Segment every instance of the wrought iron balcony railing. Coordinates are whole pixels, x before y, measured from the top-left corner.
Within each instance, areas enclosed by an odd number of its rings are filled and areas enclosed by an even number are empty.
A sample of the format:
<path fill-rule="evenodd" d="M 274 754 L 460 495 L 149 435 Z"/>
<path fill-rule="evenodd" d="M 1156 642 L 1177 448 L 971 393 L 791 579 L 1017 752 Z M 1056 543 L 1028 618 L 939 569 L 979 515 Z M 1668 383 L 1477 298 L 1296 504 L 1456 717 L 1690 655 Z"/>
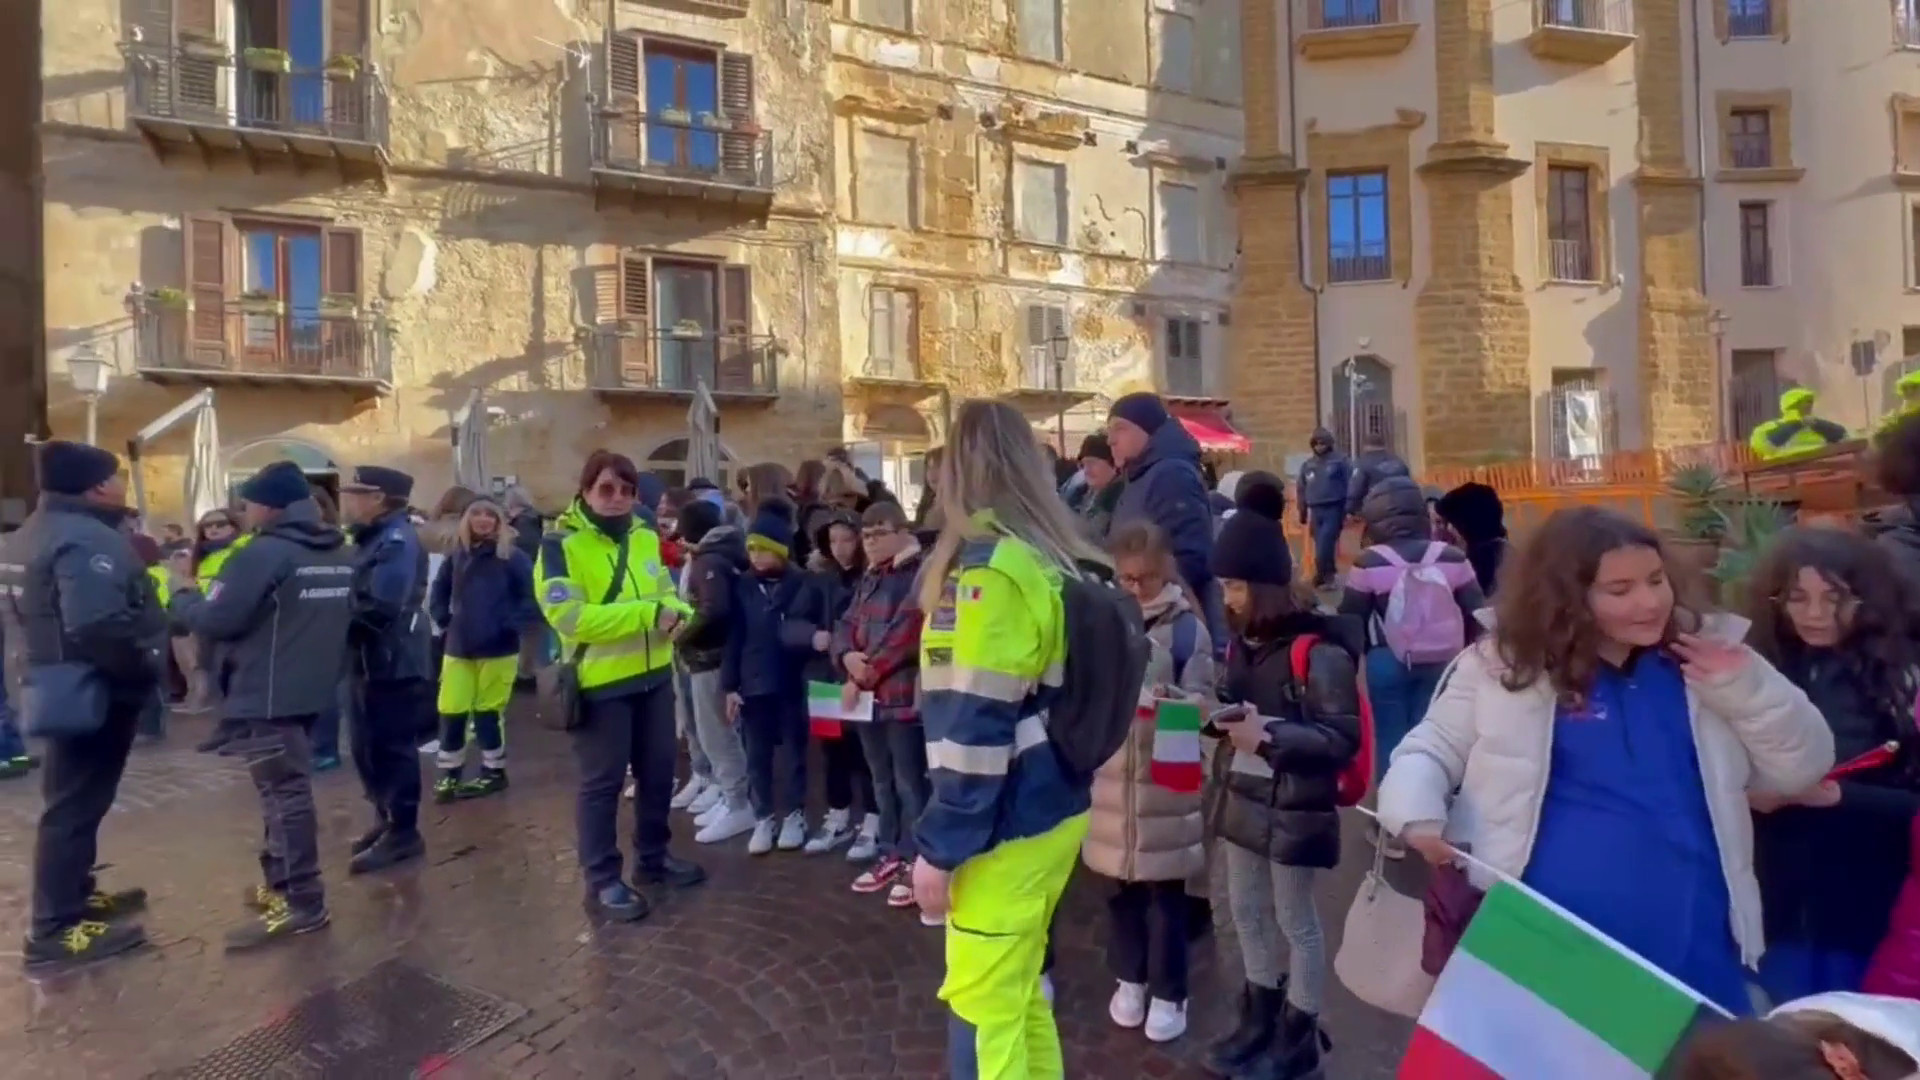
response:
<path fill-rule="evenodd" d="M 1549 239 L 1548 244 L 1549 268 L 1549 280 L 1567 282 L 1590 282 L 1596 280 L 1592 244 L 1583 240 Z"/>
<path fill-rule="evenodd" d="M 1328 281 L 1335 283 L 1346 283 L 1384 281 L 1392 279 L 1391 258 L 1385 254 L 1331 254 L 1328 260 Z"/>
<path fill-rule="evenodd" d="M 633 322 L 617 322 L 597 325 L 587 337 L 590 382 L 595 390 L 663 394 L 692 394 L 702 381 L 717 396 L 771 397 L 778 393 L 776 337 L 769 334 L 684 332 L 647 327 Z"/>
<path fill-rule="evenodd" d="M 1631 0 L 1536 0 L 1536 25 L 1617 34 L 1630 34 L 1634 32 L 1633 13 Z"/>
<path fill-rule="evenodd" d="M 596 109 L 593 118 L 593 164 L 595 169 L 669 181 L 692 182 L 771 192 L 773 177 L 771 135 L 748 122 L 714 113 L 692 115 L 671 111 L 642 112 L 616 109 Z"/>
<path fill-rule="evenodd" d="M 1734 168 L 1767 168 L 1773 166 L 1771 138 L 1764 134 L 1736 134 L 1729 137 L 1729 154 Z"/>
<path fill-rule="evenodd" d="M 128 72 L 128 114 L 137 122 L 167 122 L 246 133 L 269 133 L 385 148 L 388 142 L 389 94 L 381 75 L 370 64 L 344 57 L 321 68 L 294 69 L 283 51 L 248 49 L 236 54 L 225 45 L 184 43 L 176 49 L 133 43 L 124 46 Z"/>
<path fill-rule="evenodd" d="M 292 380 L 366 384 L 390 387 L 392 383 L 392 332 L 383 312 L 369 309 L 313 309 L 290 307 L 278 300 L 235 300 L 213 305 L 197 305 L 189 299 L 140 292 L 130 300 L 135 326 L 135 363 L 138 371 L 148 375 L 206 379 L 228 378 L 252 381 Z"/>

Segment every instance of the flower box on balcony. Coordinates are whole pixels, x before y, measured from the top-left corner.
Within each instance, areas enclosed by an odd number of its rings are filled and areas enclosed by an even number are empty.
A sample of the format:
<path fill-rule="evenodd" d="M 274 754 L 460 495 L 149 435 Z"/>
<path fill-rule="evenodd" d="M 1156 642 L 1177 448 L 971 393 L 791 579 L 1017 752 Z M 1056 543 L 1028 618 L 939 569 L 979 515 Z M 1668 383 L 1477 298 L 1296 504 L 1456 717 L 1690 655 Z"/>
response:
<path fill-rule="evenodd" d="M 666 124 L 686 126 L 691 123 L 691 115 L 685 110 L 670 108 L 663 108 L 655 112 L 655 119 Z"/>
<path fill-rule="evenodd" d="M 291 71 L 291 57 L 285 50 L 253 47 L 244 50 L 243 59 L 247 68 L 254 71 L 285 74 Z"/>
<path fill-rule="evenodd" d="M 144 295 L 148 304 L 157 309 L 167 310 L 190 311 L 194 308 L 193 299 L 182 290 L 162 287 L 148 290 Z"/>
<path fill-rule="evenodd" d="M 231 55 L 227 46 L 216 38 L 209 36 L 183 34 L 179 40 L 179 48 L 182 55 L 188 58 L 205 60 L 224 61 Z"/>
<path fill-rule="evenodd" d="M 673 325 L 669 332 L 670 336 L 677 340 L 696 340 L 705 336 L 705 330 L 700 324 L 692 320 L 680 320 Z"/>
<path fill-rule="evenodd" d="M 327 294 L 320 298 L 319 308 L 321 315 L 338 316 L 358 316 L 360 312 L 359 300 L 356 296 L 345 294 Z"/>
<path fill-rule="evenodd" d="M 696 115 L 696 122 L 699 127 L 710 130 L 725 130 L 730 126 L 727 117 L 711 111 L 702 111 Z"/>
<path fill-rule="evenodd" d="M 357 57 L 341 54 L 330 57 L 323 70 L 327 79 L 335 81 L 351 81 L 357 78 L 361 71 L 361 61 Z"/>
<path fill-rule="evenodd" d="M 271 294 L 261 293 L 245 293 L 238 298 L 238 307 L 242 312 L 252 315 L 267 315 L 276 316 L 284 314 L 284 302 Z"/>

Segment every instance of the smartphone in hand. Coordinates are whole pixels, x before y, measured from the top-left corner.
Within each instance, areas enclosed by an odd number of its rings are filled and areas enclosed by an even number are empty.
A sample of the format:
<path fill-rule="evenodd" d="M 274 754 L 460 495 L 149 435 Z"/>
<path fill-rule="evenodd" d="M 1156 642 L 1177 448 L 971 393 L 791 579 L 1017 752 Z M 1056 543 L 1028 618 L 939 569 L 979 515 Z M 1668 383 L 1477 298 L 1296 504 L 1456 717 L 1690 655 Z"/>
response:
<path fill-rule="evenodd" d="M 1243 703 L 1224 706 L 1208 714 L 1201 728 L 1202 733 L 1217 738 L 1225 738 L 1226 734 L 1222 726 L 1242 722 L 1251 714 L 1251 707 Z"/>

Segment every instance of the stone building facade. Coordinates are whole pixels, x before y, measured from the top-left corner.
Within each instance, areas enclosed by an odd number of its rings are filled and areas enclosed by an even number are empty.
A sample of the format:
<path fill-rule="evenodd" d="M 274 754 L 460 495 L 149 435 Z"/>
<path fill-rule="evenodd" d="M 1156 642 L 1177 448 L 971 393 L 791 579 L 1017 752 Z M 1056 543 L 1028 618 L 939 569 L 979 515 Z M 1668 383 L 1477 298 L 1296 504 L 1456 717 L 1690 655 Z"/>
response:
<path fill-rule="evenodd" d="M 1270 462 L 1304 449 L 1310 428 L 1323 421 L 1350 440 L 1377 431 L 1428 464 L 1562 457 L 1741 438 L 1789 381 L 1821 391 L 1824 411 L 1851 425 L 1865 424 L 1889 402 L 1886 388 L 1920 346 L 1913 161 L 1920 159 L 1920 111 L 1900 89 L 1920 36 L 1911 5 L 1836 5 L 1832 17 L 1807 18 L 1811 0 L 1272 0 L 1242 8 L 1248 154 L 1231 176 L 1243 229 L 1229 380 L 1237 417 Z"/>

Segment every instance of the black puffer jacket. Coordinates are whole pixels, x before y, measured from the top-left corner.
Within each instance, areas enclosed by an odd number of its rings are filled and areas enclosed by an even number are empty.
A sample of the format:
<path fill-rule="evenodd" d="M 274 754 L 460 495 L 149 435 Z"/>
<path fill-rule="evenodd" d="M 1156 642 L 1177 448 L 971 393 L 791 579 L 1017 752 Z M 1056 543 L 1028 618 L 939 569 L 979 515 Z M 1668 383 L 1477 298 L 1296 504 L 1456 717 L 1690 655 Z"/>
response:
<path fill-rule="evenodd" d="M 1920 498 L 1910 500 L 1905 506 L 1893 508 L 1868 515 L 1865 521 L 1866 529 L 1892 557 L 1901 570 L 1916 587 L 1920 590 Z"/>
<path fill-rule="evenodd" d="M 1277 639 L 1256 644 L 1237 637 L 1231 645 L 1223 694 L 1227 702 L 1251 704 L 1266 719 L 1266 741 L 1257 757 L 1236 752 L 1217 756 L 1215 769 L 1216 829 L 1220 839 L 1288 866 L 1331 868 L 1338 864 L 1340 844 L 1337 792 L 1338 774 L 1358 750 L 1360 734 L 1357 656 L 1361 653 L 1360 628 L 1350 619 L 1308 613 L 1288 617 Z M 1306 633 L 1320 637 L 1309 653 L 1309 672 L 1303 688 L 1292 675 L 1291 652 L 1294 639 Z"/>
<path fill-rule="evenodd" d="M 694 613 L 676 639 L 676 649 L 690 673 L 705 673 L 722 667 L 729 636 L 736 631 L 734 613 L 738 579 L 750 570 L 744 534 L 734 526 L 714 526 L 700 536 L 687 565 L 682 572 L 682 596 L 694 607 Z"/>
<path fill-rule="evenodd" d="M 857 519 L 845 512 L 829 511 L 811 536 L 813 552 L 808 565 L 807 582 L 790 611 L 785 626 L 797 644 L 805 641 L 808 652 L 804 674 L 809 681 L 840 682 L 844 676 L 835 669 L 829 650 L 813 650 L 811 640 L 816 631 L 831 633 L 852 602 L 856 587 L 865 570 L 864 551 L 856 547 L 855 566 L 842 568 L 831 556 L 830 530 L 836 523 L 860 531 Z"/>

